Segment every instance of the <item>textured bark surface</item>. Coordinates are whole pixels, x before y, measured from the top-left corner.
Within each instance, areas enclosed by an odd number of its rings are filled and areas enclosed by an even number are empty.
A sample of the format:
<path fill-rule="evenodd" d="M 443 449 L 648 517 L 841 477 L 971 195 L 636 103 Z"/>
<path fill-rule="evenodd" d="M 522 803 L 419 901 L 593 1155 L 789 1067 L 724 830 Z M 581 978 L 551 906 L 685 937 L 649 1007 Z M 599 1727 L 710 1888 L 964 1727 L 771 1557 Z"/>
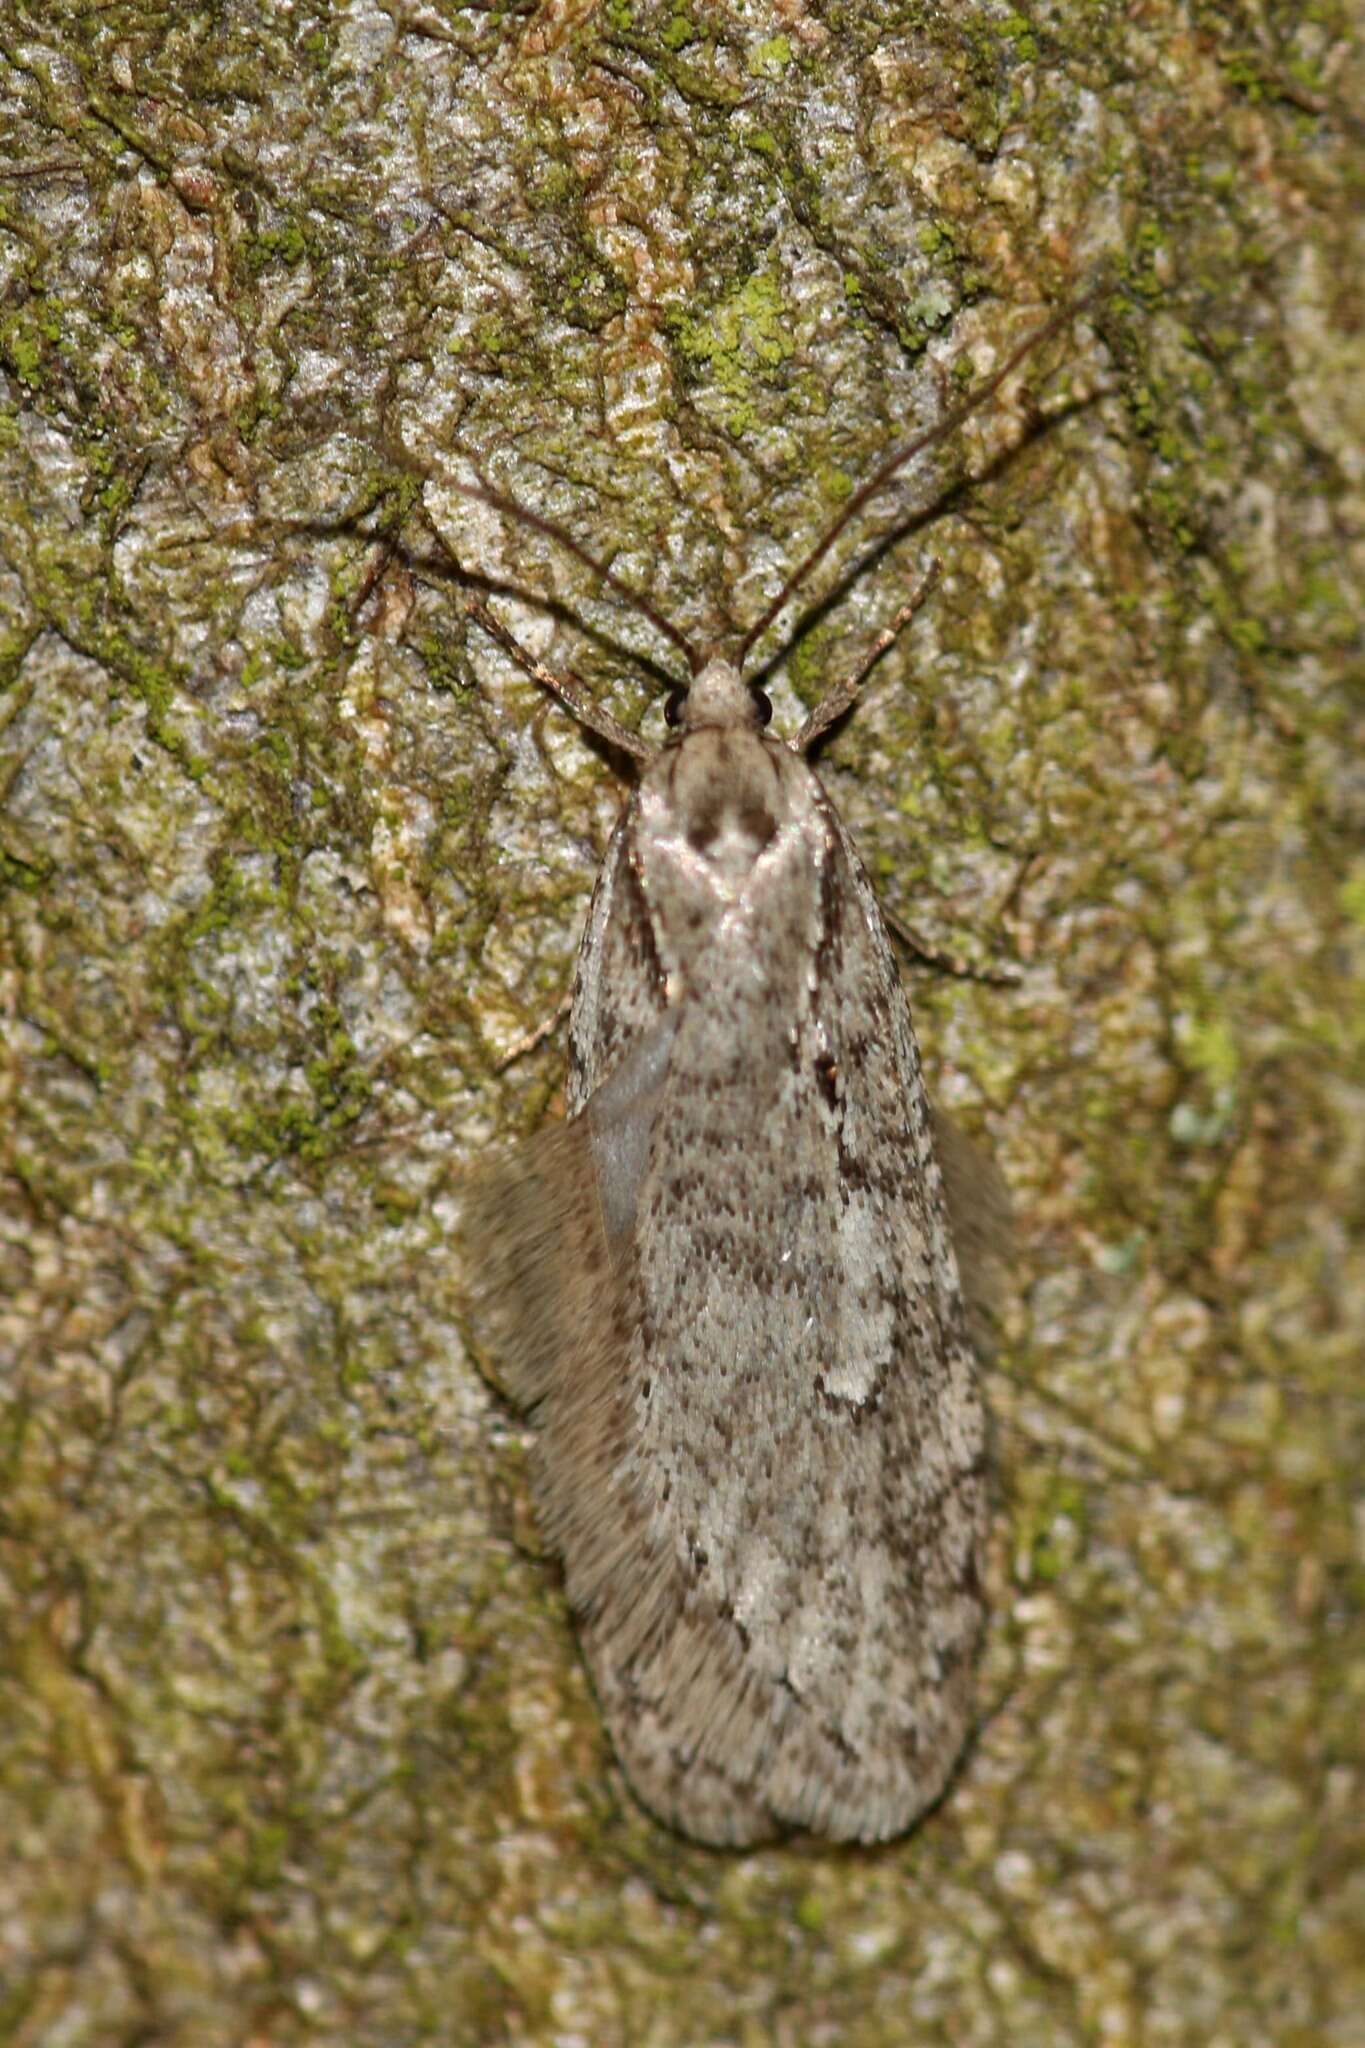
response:
<path fill-rule="evenodd" d="M 6 1045 L 0 1322 L 0 2039 L 34 2048 L 551 2043 L 1355 2048 L 1365 2037 L 1358 1532 L 1365 877 L 1357 612 L 1365 489 L 1359 64 L 1341 5 L 750 6 L 355 4 L 45 7 L 0 0 L 0 944 Z M 994 1141 L 1022 1213 L 1022 1282 L 989 1386 L 999 1474 L 981 1737 L 945 1803 L 910 1839 L 872 1855 L 787 1849 L 729 1858 L 679 1844 L 629 1804 L 526 1518 L 523 1442 L 466 1357 L 446 1232 L 459 1164 L 553 1106 L 563 1049 L 504 1055 L 557 1005 L 617 797 L 607 766 L 462 615 L 446 545 L 483 578 L 558 598 L 562 615 L 504 605 L 529 645 L 578 668 L 624 720 L 658 731 L 666 643 L 601 597 L 571 556 L 445 489 L 474 456 L 507 491 L 564 522 L 696 635 L 750 620 L 859 477 L 1109 260 L 1116 289 L 1029 376 L 841 543 L 842 565 L 960 479 L 932 523 L 899 537 L 804 636 L 771 688 L 784 731 L 885 621 L 930 553 L 943 582 L 822 764 L 889 905 L 946 953 L 1019 967 L 1014 986 L 914 972 L 911 997 L 939 1095 Z"/>

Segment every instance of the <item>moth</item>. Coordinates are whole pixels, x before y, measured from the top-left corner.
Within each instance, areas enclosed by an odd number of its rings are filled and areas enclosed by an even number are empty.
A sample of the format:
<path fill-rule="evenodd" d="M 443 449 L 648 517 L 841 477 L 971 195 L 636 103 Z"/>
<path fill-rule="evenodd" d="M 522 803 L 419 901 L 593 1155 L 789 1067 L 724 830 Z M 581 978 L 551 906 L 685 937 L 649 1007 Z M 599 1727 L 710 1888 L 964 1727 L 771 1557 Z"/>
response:
<path fill-rule="evenodd" d="M 982 403 L 1074 307 L 1039 330 L 938 426 L 895 453 L 861 489 L 735 652 L 701 651 L 555 526 L 485 486 L 459 486 L 564 543 L 686 650 L 691 674 L 667 704 L 670 735 L 657 751 L 611 718 L 575 678 L 543 669 L 474 596 L 469 612 L 581 721 L 641 764 L 592 897 L 572 990 L 566 1120 L 480 1171 L 469 1186 L 465 1228 L 480 1339 L 493 1356 L 495 1380 L 533 1420 L 532 1487 L 543 1536 L 559 1558 L 590 1675 L 617 1757 L 642 1804 L 704 1844 L 744 1846 L 797 1830 L 844 1842 L 876 1842 L 898 1835 L 941 1796 L 971 1729 L 972 1668 L 983 1623 L 982 1556 L 987 1514 L 985 1435 L 964 1277 L 1002 1251 L 1008 1212 L 1000 1184 L 932 1110 L 892 943 L 865 869 L 807 756 L 924 595 L 923 584 L 849 679 L 832 690 L 790 742 L 766 730 L 771 707 L 743 673 L 751 649 L 845 524 L 903 463 Z"/>

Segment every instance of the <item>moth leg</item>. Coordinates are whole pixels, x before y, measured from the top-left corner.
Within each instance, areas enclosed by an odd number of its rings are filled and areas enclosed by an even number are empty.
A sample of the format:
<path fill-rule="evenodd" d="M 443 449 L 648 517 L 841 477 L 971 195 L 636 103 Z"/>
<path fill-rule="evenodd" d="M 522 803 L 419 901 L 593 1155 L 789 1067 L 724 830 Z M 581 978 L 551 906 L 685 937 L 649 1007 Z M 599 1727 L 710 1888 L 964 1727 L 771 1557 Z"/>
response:
<path fill-rule="evenodd" d="M 466 613 L 534 680 L 542 686 L 582 725 L 617 750 L 637 760 L 649 761 L 655 751 L 597 703 L 576 676 L 553 672 L 526 651 L 506 626 L 479 600 L 466 594 L 463 600 Z"/>
<path fill-rule="evenodd" d="M 971 980 L 990 986 L 1019 986 L 1023 976 L 1018 971 L 994 971 L 975 967 L 959 956 L 946 954 L 933 947 L 904 919 L 884 904 L 879 904 L 884 921 L 905 946 L 920 960 L 953 978 Z"/>
<path fill-rule="evenodd" d="M 495 1065 L 494 1072 L 501 1075 L 518 1060 L 534 1050 L 557 1030 L 568 1016 L 572 1007 L 572 990 L 563 995 L 551 1015 L 515 1041 Z"/>
<path fill-rule="evenodd" d="M 941 565 L 934 559 L 918 582 L 908 601 L 901 607 L 888 627 L 879 634 L 857 668 L 829 691 L 812 710 L 793 742 L 794 750 L 803 755 L 854 703 L 870 671 L 921 606 L 938 580 Z"/>

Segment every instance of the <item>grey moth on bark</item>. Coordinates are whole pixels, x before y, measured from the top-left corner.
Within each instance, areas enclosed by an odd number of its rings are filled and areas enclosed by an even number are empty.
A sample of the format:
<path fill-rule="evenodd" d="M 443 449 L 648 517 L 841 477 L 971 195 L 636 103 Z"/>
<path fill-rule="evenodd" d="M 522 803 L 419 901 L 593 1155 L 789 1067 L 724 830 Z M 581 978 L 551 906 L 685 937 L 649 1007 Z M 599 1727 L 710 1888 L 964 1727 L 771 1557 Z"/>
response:
<path fill-rule="evenodd" d="M 868 875 L 804 751 L 857 693 L 853 677 L 787 743 L 765 730 L 766 701 L 742 680 L 742 660 L 771 611 L 732 659 L 697 658 L 669 740 L 654 751 L 522 654 L 493 615 L 471 600 L 470 611 L 578 715 L 637 756 L 642 770 L 604 858 L 577 964 L 569 1029 L 568 1118 L 473 1177 L 464 1229 L 481 1338 L 498 1384 L 533 1419 L 532 1486 L 544 1539 L 559 1556 L 583 1651 L 615 1752 L 636 1795 L 651 1812 L 702 1843 L 739 1846 L 798 1830 L 851 1843 L 881 1841 L 905 1831 L 942 1793 L 970 1733 L 986 1519 L 985 1431 L 970 1328 L 977 1285 L 1003 1247 L 1008 1211 L 999 1180 L 931 1110 L 902 980 Z M 957 416 L 995 387 L 1038 335 Z"/>

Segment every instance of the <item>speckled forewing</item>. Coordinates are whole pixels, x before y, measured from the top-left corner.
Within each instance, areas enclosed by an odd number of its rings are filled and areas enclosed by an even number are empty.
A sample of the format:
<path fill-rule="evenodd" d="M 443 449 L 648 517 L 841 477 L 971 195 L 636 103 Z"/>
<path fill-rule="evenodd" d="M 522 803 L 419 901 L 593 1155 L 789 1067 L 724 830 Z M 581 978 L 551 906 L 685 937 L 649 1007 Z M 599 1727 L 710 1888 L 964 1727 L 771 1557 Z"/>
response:
<path fill-rule="evenodd" d="M 652 927 L 644 908 L 636 865 L 631 858 L 639 800 L 634 793 L 611 838 L 592 898 L 575 972 L 569 1031 L 569 1069 L 566 1092 L 570 1115 L 578 1114 L 597 1085 L 606 1079 L 631 1047 L 658 1021 L 666 1002 L 662 965 L 656 952 Z"/>
<path fill-rule="evenodd" d="M 614 843 L 583 949 L 592 999 L 581 986 L 573 1029 L 585 1093 L 656 1024 L 666 988 L 678 1006 L 661 1080 L 640 1111 L 650 1119 L 631 1245 L 617 1248 L 622 1295 L 619 1465 L 611 1489 L 618 1545 L 609 1577 L 583 1534 L 561 1543 L 587 1654 L 617 1749 L 637 1791 L 655 1809 L 702 1839 L 745 1842 L 790 1825 L 863 1840 L 894 1834 L 938 1794 L 966 1735 L 970 1660 L 981 1621 L 976 1567 L 982 1519 L 981 1420 L 920 1071 L 903 993 L 865 873 L 813 775 L 782 748 L 746 738 L 754 754 L 707 760 L 692 739 L 694 776 L 652 772 Z M 750 875 L 741 843 L 697 791 L 734 788 L 733 812 L 758 846 Z M 731 880 L 701 916 L 698 846 L 719 867 L 733 853 Z M 547 1410 L 546 1470 L 563 1465 Z"/>

